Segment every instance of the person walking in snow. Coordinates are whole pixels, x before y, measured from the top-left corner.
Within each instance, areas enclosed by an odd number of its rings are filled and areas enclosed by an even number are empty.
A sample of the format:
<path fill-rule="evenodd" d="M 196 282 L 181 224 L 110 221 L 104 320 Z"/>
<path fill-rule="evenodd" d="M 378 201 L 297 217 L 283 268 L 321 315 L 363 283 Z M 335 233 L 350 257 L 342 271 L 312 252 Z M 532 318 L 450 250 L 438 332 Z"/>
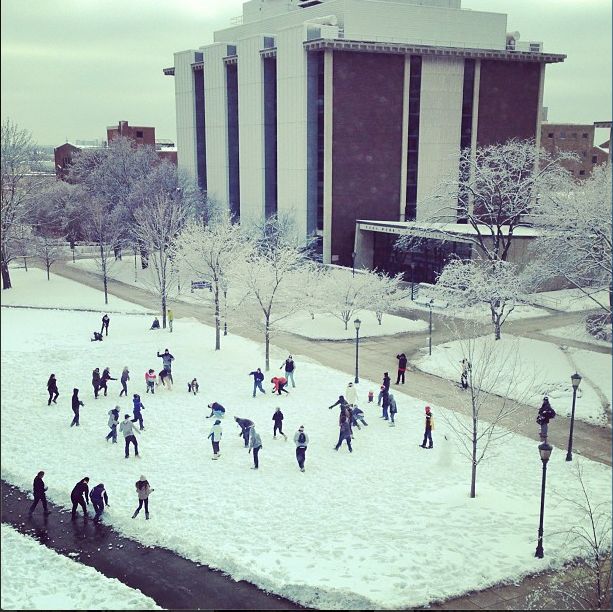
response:
<path fill-rule="evenodd" d="M 237 424 L 242 430 L 238 435 L 243 437 L 245 447 L 248 447 L 249 439 L 249 430 L 254 424 L 252 420 L 235 417 L 234 418 Z"/>
<path fill-rule="evenodd" d="M 365 420 L 364 416 L 364 412 L 356 405 L 354 405 L 352 410 L 353 416 L 353 424 L 357 426 L 359 430 L 361 428 L 359 424 L 358 421 L 365 426 L 369 426 Z"/>
<path fill-rule="evenodd" d="M 130 379 L 129 374 L 129 370 L 127 366 L 126 365 L 123 369 L 120 380 L 122 387 L 122 389 L 119 396 L 125 395 L 127 397 L 128 390 L 127 385 L 127 383 Z"/>
<path fill-rule="evenodd" d="M 279 369 L 284 369 L 285 373 L 285 377 L 288 381 L 291 380 L 293 389 L 295 388 L 294 375 L 295 368 L 295 364 L 292 355 L 289 355 L 288 357 Z"/>
<path fill-rule="evenodd" d="M 556 414 L 549 401 L 548 396 L 545 396 L 538 412 L 536 421 L 540 426 L 539 434 L 542 442 L 547 442 L 548 430 L 548 425 L 551 419 L 555 418 Z"/>
<path fill-rule="evenodd" d="M 212 459 L 217 460 L 220 455 L 220 441 L 222 436 L 222 432 L 221 421 L 218 419 L 216 419 L 212 427 L 208 436 L 211 440 L 214 455 L 213 455 Z"/>
<path fill-rule="evenodd" d="M 173 380 L 171 371 L 172 365 L 172 361 L 174 361 L 174 356 L 170 353 L 168 348 L 166 348 L 163 353 L 157 352 L 158 357 L 162 358 L 163 362 L 163 368 L 167 371 L 170 382 L 174 384 L 174 380 Z"/>
<path fill-rule="evenodd" d="M 47 384 L 47 389 L 49 394 L 48 405 L 49 406 L 53 400 L 53 403 L 57 403 L 56 401 L 59 395 L 55 374 L 52 373 L 49 378 Z"/>
<path fill-rule="evenodd" d="M 107 396 L 107 390 L 108 392 L 107 384 L 109 380 L 117 380 L 117 378 L 113 378 L 110 374 L 110 368 L 106 367 L 103 371 L 102 375 L 100 379 L 100 386 L 99 388 L 104 390 L 104 396 Z"/>
<path fill-rule="evenodd" d="M 283 436 L 286 441 L 288 437 L 283 433 L 282 428 L 282 424 L 284 417 L 283 413 L 278 406 L 273 414 L 272 419 L 274 421 L 273 434 L 273 438 L 276 439 L 276 435 L 277 431 Z"/>
<path fill-rule="evenodd" d="M 305 470 L 304 466 L 306 457 L 306 452 L 309 442 L 309 437 L 305 432 L 302 424 L 297 431 L 294 436 L 294 440 L 296 447 L 296 456 L 297 462 L 301 472 L 304 472 Z"/>
<path fill-rule="evenodd" d="M 407 367 L 407 359 L 406 354 L 402 353 L 398 355 L 397 354 L 398 366 L 396 385 L 400 384 L 400 381 L 402 381 L 402 384 L 405 384 L 405 374 Z"/>
<path fill-rule="evenodd" d="M 72 519 L 76 518 L 77 507 L 81 506 L 85 519 L 89 518 L 88 515 L 86 504 L 89 505 L 89 489 L 88 485 L 89 481 L 89 477 L 83 477 L 74 487 L 71 493 L 72 511 Z"/>
<path fill-rule="evenodd" d="M 101 378 L 99 370 L 99 368 L 95 368 L 92 373 L 92 384 L 94 391 L 94 395 L 95 399 L 98 399 L 98 394 L 100 389 L 101 383 Z"/>
<path fill-rule="evenodd" d="M 137 394 L 133 394 L 133 416 L 132 423 L 139 422 L 139 427 L 141 431 L 144 429 L 142 413 L 141 412 L 142 409 L 145 409 L 145 406 L 142 404 L 140 396 Z"/>
<path fill-rule="evenodd" d="M 250 454 L 253 450 L 253 455 L 254 465 L 251 469 L 259 469 L 259 462 L 258 458 L 259 452 L 262 447 L 262 443 L 260 435 L 256 432 L 254 424 L 252 424 L 249 430 L 249 436 L 248 451 Z"/>
<path fill-rule="evenodd" d="M 357 400 L 358 398 L 357 394 L 357 390 L 353 382 L 349 382 L 346 388 L 345 397 L 346 401 L 351 405 L 357 405 Z"/>
<path fill-rule="evenodd" d="M 468 376 L 471 369 L 471 365 L 469 361 L 465 358 L 463 358 L 460 364 L 461 366 L 461 376 L 460 381 L 462 389 L 468 389 Z"/>
<path fill-rule="evenodd" d="M 249 373 L 249 375 L 254 377 L 253 386 L 253 398 L 257 397 L 256 396 L 256 389 L 265 394 L 265 391 L 262 385 L 264 379 L 264 375 L 259 367 L 257 369 Z"/>
<path fill-rule="evenodd" d="M 351 429 L 346 417 L 342 416 L 340 420 L 340 424 L 339 439 L 334 449 L 334 450 L 338 451 L 343 441 L 346 441 L 349 451 L 352 452 L 351 439 Z"/>
<path fill-rule="evenodd" d="M 288 382 L 285 377 L 274 377 L 270 380 L 273 385 L 272 394 L 276 393 L 280 396 L 282 392 L 289 394 L 289 393 L 285 387 L 287 386 Z"/>
<path fill-rule="evenodd" d="M 430 407 L 426 405 L 425 410 L 425 429 L 423 441 L 421 447 L 431 449 L 433 448 L 432 433 L 433 428 L 434 430 L 434 421 L 432 413 Z M 429 446 L 426 447 L 426 441 L 429 441 Z"/>
<path fill-rule="evenodd" d="M 79 413 L 80 407 L 84 406 L 83 402 L 79 400 L 78 395 L 79 390 L 76 388 L 74 388 L 71 402 L 72 410 L 74 415 L 73 419 L 71 423 L 71 427 L 74 426 L 79 426 Z"/>
<path fill-rule="evenodd" d="M 124 421 L 120 425 L 119 429 L 123 433 L 125 444 L 125 459 L 129 458 L 129 446 L 131 442 L 134 447 L 135 456 L 138 457 L 139 456 L 138 449 L 138 443 L 136 437 L 137 430 L 135 428 L 130 418 L 129 414 L 124 415 Z"/>
<path fill-rule="evenodd" d="M 173 310 L 169 309 L 167 310 L 169 326 L 169 330 L 172 334 L 173 330 L 174 314 Z"/>
<path fill-rule="evenodd" d="M 145 374 L 146 389 L 146 393 L 151 392 L 153 395 L 155 392 L 155 386 L 157 377 L 155 373 L 154 369 L 149 369 Z"/>
<path fill-rule="evenodd" d="M 188 384 L 188 393 L 193 393 L 193 395 L 197 395 L 199 391 L 199 386 L 198 382 L 196 378 L 195 378 L 190 382 Z"/>
<path fill-rule="evenodd" d="M 390 422 L 389 425 L 391 427 L 395 427 L 395 416 L 397 412 L 397 407 L 395 399 L 393 394 L 389 394 L 388 398 Z"/>
<path fill-rule="evenodd" d="M 208 404 L 208 406 L 211 410 L 211 414 L 206 417 L 207 418 L 215 417 L 220 419 L 224 417 L 226 411 L 224 407 L 220 403 L 216 402 L 212 402 L 211 404 Z"/>
<path fill-rule="evenodd" d="M 108 424 L 110 431 L 105 438 L 107 442 L 111 438 L 113 444 L 117 443 L 117 427 L 119 423 L 120 406 L 115 406 L 115 408 L 108 411 L 109 419 Z"/>
<path fill-rule="evenodd" d="M 90 499 L 92 503 L 93 507 L 95 511 L 94 521 L 98 522 L 104 510 L 105 506 L 108 507 L 110 506 L 108 502 L 108 496 L 103 483 L 100 483 L 93 488 L 90 493 Z"/>
<path fill-rule="evenodd" d="M 101 331 L 100 333 L 102 334 L 104 330 L 106 336 L 108 336 L 108 330 L 110 321 L 110 317 L 106 313 L 102 318 L 102 324 Z"/>
<path fill-rule="evenodd" d="M 136 518 L 140 511 L 144 504 L 145 512 L 145 517 L 147 521 L 150 518 L 149 513 L 148 496 L 154 491 L 151 487 L 145 476 L 141 475 L 135 486 L 139 502 L 139 504 L 132 516 L 133 519 Z"/>
<path fill-rule="evenodd" d="M 338 405 L 340 408 L 341 413 L 343 413 L 346 407 L 349 405 L 347 401 L 343 395 L 339 395 L 338 399 L 335 403 L 327 408 L 331 409 Z"/>
<path fill-rule="evenodd" d="M 46 497 L 46 493 L 47 488 L 43 480 L 44 471 L 39 471 L 33 482 L 33 493 L 34 499 L 28 514 L 32 515 L 39 502 L 42 502 L 43 512 L 46 517 L 51 513 L 48 509 Z"/>

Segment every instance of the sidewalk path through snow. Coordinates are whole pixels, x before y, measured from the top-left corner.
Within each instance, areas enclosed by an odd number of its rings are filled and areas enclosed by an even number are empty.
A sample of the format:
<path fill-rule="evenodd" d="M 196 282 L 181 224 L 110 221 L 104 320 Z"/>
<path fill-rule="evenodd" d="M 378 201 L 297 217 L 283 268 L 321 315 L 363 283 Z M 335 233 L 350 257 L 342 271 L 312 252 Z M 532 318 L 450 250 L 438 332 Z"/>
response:
<path fill-rule="evenodd" d="M 236 582 L 222 573 L 188 560 L 166 549 L 147 547 L 119 535 L 109 526 L 84 520 L 80 513 L 74 522 L 70 517 L 70 512 L 48 502 L 52 515 L 44 518 L 40 505 L 31 518 L 27 514 L 31 501 L 25 492 L 1 480 L 2 508 L 2 522 L 10 524 L 21 533 L 28 534 L 55 551 L 94 568 L 110 578 L 116 578 L 128 586 L 139 590 L 165 609 L 245 609 L 262 610 L 285 609 L 302 609 L 296 603 L 268 594 L 247 582 Z"/>

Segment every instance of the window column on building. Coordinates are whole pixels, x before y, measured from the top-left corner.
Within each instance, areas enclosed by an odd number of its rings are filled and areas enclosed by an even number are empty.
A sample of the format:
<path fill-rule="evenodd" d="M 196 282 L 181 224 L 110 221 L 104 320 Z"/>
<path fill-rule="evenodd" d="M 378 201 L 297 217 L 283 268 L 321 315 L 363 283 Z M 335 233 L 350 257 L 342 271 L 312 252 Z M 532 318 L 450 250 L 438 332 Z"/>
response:
<path fill-rule="evenodd" d="M 332 263 L 332 199 L 332 163 L 333 141 L 333 64 L 334 58 L 333 51 L 327 49 L 324 53 L 324 82 L 323 141 L 323 259 L 323 263 Z"/>

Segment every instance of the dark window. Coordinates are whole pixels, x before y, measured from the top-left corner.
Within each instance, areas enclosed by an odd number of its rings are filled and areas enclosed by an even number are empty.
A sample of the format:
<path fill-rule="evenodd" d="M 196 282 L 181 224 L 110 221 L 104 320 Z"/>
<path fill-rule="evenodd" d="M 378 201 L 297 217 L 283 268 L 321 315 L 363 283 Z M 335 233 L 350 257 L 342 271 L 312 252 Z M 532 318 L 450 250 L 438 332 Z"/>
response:
<path fill-rule="evenodd" d="M 579 173 L 580 176 L 584 176 L 585 174 L 585 170 L 580 170 Z"/>
<path fill-rule="evenodd" d="M 592 164 L 596 164 L 598 161 L 598 157 L 595 155 L 593 155 L 592 158 Z"/>
<path fill-rule="evenodd" d="M 239 170 L 239 136 L 238 113 L 238 93 L 237 64 L 226 64 L 227 113 L 228 160 L 229 209 L 237 222 L 240 218 L 240 193 Z"/>
<path fill-rule="evenodd" d="M 137 130 L 136 133 L 136 137 L 139 138 L 143 138 L 143 131 Z"/>
<path fill-rule="evenodd" d="M 268 217 L 277 213 L 277 92 L 276 69 L 276 58 L 264 58 L 263 63 L 264 85 L 264 146 L 265 168 L 265 215 Z"/>
<path fill-rule="evenodd" d="M 205 97 L 204 70 L 193 71 L 195 98 L 196 128 L 196 147 L 197 169 L 197 177 L 198 185 L 202 190 L 206 191 L 207 185 L 205 123 Z M 196 61 L 202 61 L 202 53 L 196 53 Z"/>
<path fill-rule="evenodd" d="M 552 138 L 554 137 L 554 133 L 550 133 L 552 132 L 548 133 L 548 138 Z"/>
<path fill-rule="evenodd" d="M 583 133 L 582 136 L 584 138 L 588 138 L 588 133 Z"/>
<path fill-rule="evenodd" d="M 420 109 L 421 75 L 422 60 L 420 56 L 411 56 L 410 61 L 409 99 L 408 138 L 407 178 L 406 191 L 406 197 L 405 220 L 415 220 L 416 216 L 418 163 L 419 135 Z"/>
<path fill-rule="evenodd" d="M 566 138 L 566 133 L 565 131 L 561 131 L 559 136 L 561 140 Z"/>

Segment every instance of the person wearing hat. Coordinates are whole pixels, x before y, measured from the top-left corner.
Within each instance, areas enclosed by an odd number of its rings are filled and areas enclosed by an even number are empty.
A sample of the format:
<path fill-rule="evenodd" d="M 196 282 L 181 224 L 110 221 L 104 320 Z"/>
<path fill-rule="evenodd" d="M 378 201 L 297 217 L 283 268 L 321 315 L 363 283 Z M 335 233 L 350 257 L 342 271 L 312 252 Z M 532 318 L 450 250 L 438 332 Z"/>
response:
<path fill-rule="evenodd" d="M 108 496 L 104 486 L 104 484 L 100 483 L 93 488 L 90 493 L 90 499 L 92 503 L 95 513 L 94 521 L 98 521 L 104 510 L 105 506 L 109 507 Z"/>
<path fill-rule="evenodd" d="M 293 373 L 295 370 L 295 364 L 292 355 L 289 355 L 288 357 L 279 369 L 284 369 L 285 373 L 285 378 L 292 383 L 292 387 L 295 388 L 295 385 Z"/>
<path fill-rule="evenodd" d="M 257 470 L 259 467 L 258 454 L 262 447 L 262 443 L 260 435 L 256 432 L 254 424 L 251 424 L 249 431 L 249 438 L 248 451 L 250 454 L 253 449 L 253 454 L 254 466 L 251 468 Z"/>
<path fill-rule="evenodd" d="M 218 419 L 216 419 L 212 427 L 208 436 L 211 440 L 214 454 L 212 459 L 217 460 L 220 455 L 220 449 L 219 445 L 222 434 L 221 421 Z"/>
<path fill-rule="evenodd" d="M 430 407 L 426 405 L 425 410 L 425 429 L 423 441 L 421 447 L 431 449 L 433 448 L 432 434 L 431 433 L 434 428 L 434 421 L 432 413 Z M 426 441 L 429 441 L 429 446 L 426 447 Z"/>
<path fill-rule="evenodd" d="M 550 404 L 548 396 L 544 396 L 543 403 L 539 410 L 536 421 L 540 426 L 540 437 L 543 442 L 547 442 L 548 428 L 548 424 L 551 419 L 555 418 L 556 413 Z"/>
<path fill-rule="evenodd" d="M 294 440 L 296 447 L 296 458 L 301 472 L 305 471 L 304 465 L 305 463 L 305 456 L 307 448 L 309 441 L 308 435 L 304 431 L 304 427 L 302 424 L 294 436 Z"/>
<path fill-rule="evenodd" d="M 148 498 L 150 493 L 154 491 L 151 487 L 144 475 L 141 475 L 139 480 L 137 481 L 135 485 L 139 501 L 139 504 L 132 516 L 133 520 L 137 516 L 144 504 L 145 514 L 146 520 L 149 520 L 149 515 Z"/>

